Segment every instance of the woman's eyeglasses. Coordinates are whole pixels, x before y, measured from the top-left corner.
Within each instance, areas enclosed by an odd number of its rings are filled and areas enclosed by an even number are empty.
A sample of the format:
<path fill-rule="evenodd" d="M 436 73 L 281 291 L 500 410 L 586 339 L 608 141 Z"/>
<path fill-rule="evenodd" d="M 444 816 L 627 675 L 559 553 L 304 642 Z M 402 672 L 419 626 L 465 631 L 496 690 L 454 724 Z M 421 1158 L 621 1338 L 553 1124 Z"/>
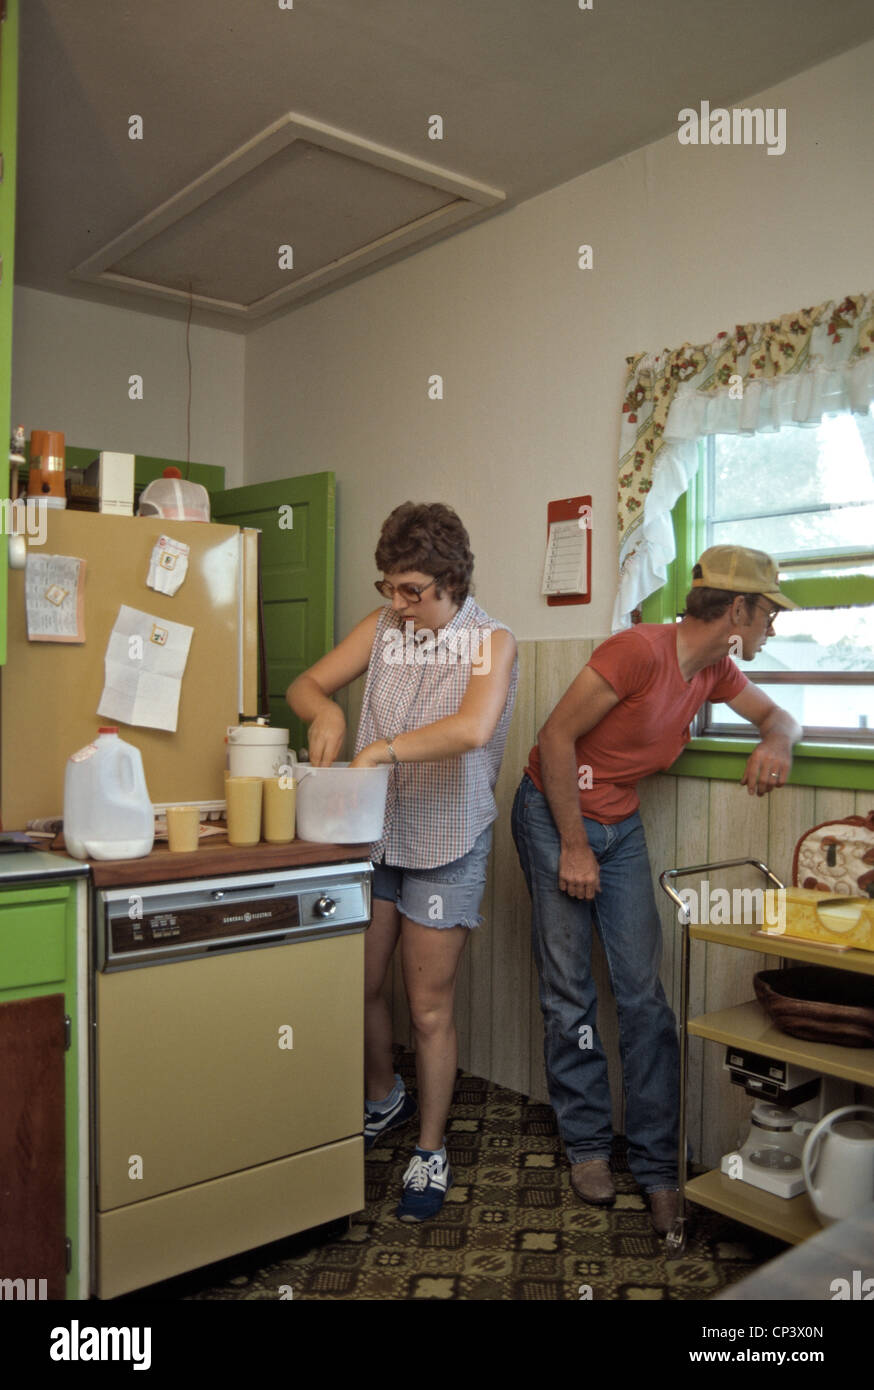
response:
<path fill-rule="evenodd" d="M 388 580 L 374 581 L 375 588 L 379 594 L 390 602 L 397 592 L 405 602 L 413 604 L 420 602 L 423 593 L 437 583 L 438 576 L 425 585 L 401 584 L 395 587 Z"/>

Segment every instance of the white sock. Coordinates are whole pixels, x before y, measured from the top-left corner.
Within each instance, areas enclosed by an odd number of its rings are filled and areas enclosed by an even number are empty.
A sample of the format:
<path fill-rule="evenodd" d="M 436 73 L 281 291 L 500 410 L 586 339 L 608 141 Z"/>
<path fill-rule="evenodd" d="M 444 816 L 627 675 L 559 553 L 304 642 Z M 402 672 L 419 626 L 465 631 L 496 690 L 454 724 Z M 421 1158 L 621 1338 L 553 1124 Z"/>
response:
<path fill-rule="evenodd" d="M 380 1100 L 373 1100 L 365 1099 L 365 1107 L 368 1112 L 385 1112 L 399 1101 L 405 1090 L 404 1082 L 399 1075 L 395 1073 L 395 1084 L 393 1088 L 385 1098 Z"/>
<path fill-rule="evenodd" d="M 439 1157 L 442 1165 L 445 1166 L 448 1161 L 445 1143 L 440 1149 L 435 1151 L 426 1150 L 418 1145 L 415 1152 L 426 1159 L 436 1155 Z"/>

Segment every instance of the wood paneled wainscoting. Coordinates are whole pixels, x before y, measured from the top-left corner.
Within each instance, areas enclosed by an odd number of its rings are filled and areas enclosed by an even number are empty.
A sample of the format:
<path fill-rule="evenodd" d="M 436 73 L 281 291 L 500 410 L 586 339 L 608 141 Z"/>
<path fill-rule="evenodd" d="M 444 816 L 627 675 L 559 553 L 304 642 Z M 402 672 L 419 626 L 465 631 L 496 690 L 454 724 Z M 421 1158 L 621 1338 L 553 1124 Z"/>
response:
<path fill-rule="evenodd" d="M 473 935 L 460 969 L 456 1007 L 460 1066 L 469 1072 L 548 1103 L 542 1052 L 543 1034 L 536 974 L 530 947 L 530 902 L 510 830 L 510 810 L 529 750 L 547 716 L 603 638 L 520 642 L 518 693 L 497 791 L 499 814 L 482 912 L 486 922 Z M 822 821 L 869 812 L 873 803 L 871 793 L 788 786 L 765 798 L 751 797 L 739 783 L 696 777 L 657 775 L 640 783 L 641 803 L 664 939 L 661 976 L 668 1000 L 679 1009 L 680 941 L 674 908 L 656 884 L 661 869 L 749 856 L 765 861 L 784 882 L 790 882 L 793 847 L 804 830 Z M 723 1048 L 693 1037 L 690 1041 L 689 1136 L 695 1160 L 711 1166 L 747 1136 L 750 1101 L 723 1071 Z M 754 998 L 752 974 L 776 963 L 756 953 L 696 941 L 691 952 L 690 1015 L 723 1008 Z M 608 1058 L 616 1131 L 623 1132 L 623 1104 L 616 1015 L 601 944 L 595 940 L 593 960 L 599 995 L 598 1027 Z M 396 1042 L 413 1046 L 399 963 L 396 958 L 389 984 Z M 362 678 L 337 698 L 347 715 L 350 732 L 347 756 L 351 756 L 364 682 Z M 713 880 L 710 888 L 759 887 L 763 880 L 755 870 L 732 870 Z"/>

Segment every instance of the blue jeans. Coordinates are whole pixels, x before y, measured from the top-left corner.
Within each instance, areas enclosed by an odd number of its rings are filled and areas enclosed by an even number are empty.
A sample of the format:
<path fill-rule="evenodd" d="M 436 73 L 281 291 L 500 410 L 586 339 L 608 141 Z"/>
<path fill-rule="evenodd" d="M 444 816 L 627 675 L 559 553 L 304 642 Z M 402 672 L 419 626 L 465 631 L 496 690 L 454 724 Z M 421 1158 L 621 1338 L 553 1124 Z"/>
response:
<path fill-rule="evenodd" d="M 643 828 L 639 812 L 612 826 L 583 817 L 585 831 L 600 868 L 600 890 L 593 901 L 574 899 L 558 888 L 559 836 L 546 799 L 525 774 L 518 789 L 512 811 L 512 831 L 533 902 L 532 930 L 545 1030 L 544 1051 L 550 1097 L 570 1163 L 611 1156 L 612 1110 L 606 1059 L 596 1028 L 597 994 L 590 966 L 593 918 L 603 947 L 617 1007 L 625 1094 L 629 1168 L 640 1186 L 649 1192 L 677 1186 L 679 1055 L 676 1024 L 658 976 L 662 940 Z"/>

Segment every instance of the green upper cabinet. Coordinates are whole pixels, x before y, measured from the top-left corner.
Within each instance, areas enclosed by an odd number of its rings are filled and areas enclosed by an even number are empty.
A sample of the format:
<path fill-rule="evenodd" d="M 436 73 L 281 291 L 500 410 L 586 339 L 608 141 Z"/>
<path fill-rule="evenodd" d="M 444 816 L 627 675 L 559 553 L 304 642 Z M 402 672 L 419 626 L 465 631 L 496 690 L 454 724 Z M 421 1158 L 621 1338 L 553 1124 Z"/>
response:
<path fill-rule="evenodd" d="M 0 0 L 0 159 L 0 447 L 6 460 L 10 435 L 12 328 L 15 217 L 18 76 L 17 68 L 19 0 Z M 8 545 L 0 520 L 0 665 L 6 661 L 6 625 Z M 9 466 L 5 461 L 0 468 L 0 499 L 9 497 Z"/>
<path fill-rule="evenodd" d="M 184 478 L 204 486 L 210 493 L 221 490 L 224 486 L 224 467 L 135 454 L 135 488 L 137 492 L 149 483 L 163 476 L 164 469 L 169 466 L 177 467 Z M 65 450 L 65 460 L 67 469 L 86 468 L 97 458 L 102 446 L 91 448 L 68 445 Z"/>

